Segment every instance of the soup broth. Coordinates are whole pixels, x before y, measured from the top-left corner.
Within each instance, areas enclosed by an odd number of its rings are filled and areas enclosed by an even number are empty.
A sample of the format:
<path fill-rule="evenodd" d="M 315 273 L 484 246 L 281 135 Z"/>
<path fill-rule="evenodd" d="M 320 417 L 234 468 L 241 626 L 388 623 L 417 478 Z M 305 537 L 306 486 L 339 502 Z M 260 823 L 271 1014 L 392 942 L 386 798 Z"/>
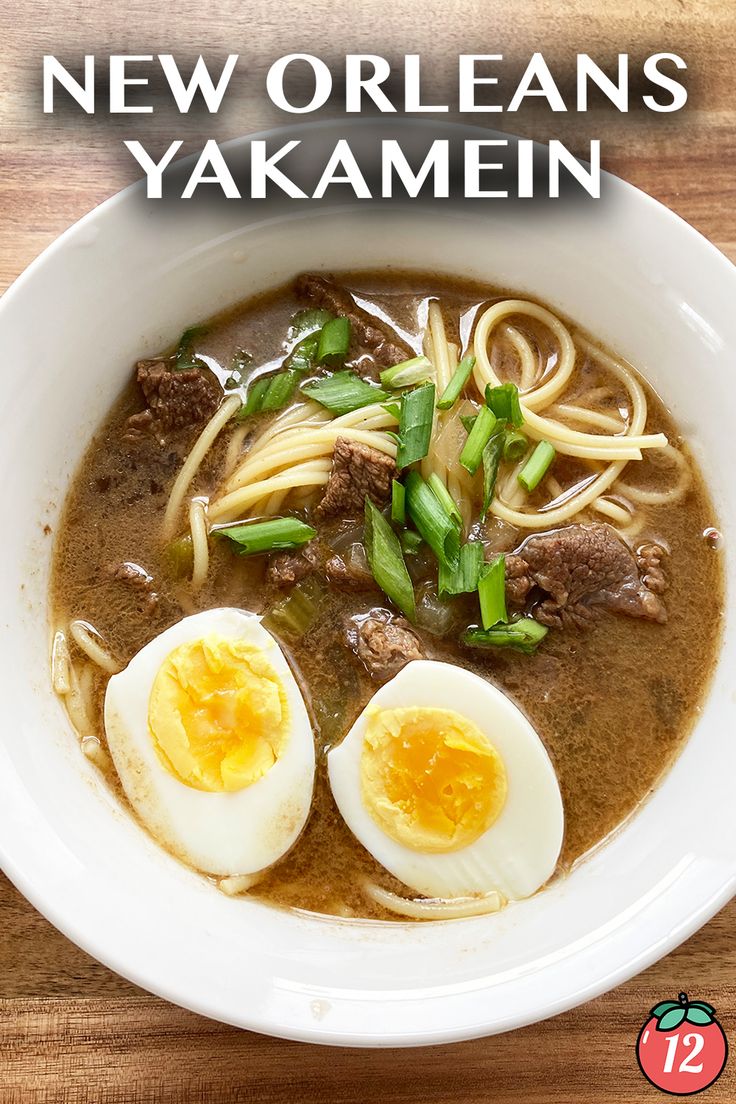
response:
<path fill-rule="evenodd" d="M 705 694 L 719 643 L 723 580 L 719 555 L 703 534 L 717 523 L 708 492 L 680 433 L 660 398 L 641 380 L 647 408 L 646 433 L 664 432 L 682 460 L 663 454 L 630 463 L 611 493 L 610 516 L 585 509 L 573 522 L 617 525 L 623 510 L 632 513 L 638 528 L 622 538 L 633 548 L 652 540 L 665 554 L 667 623 L 602 610 L 584 627 L 552 627 L 533 655 L 507 648 L 470 648 L 459 642 L 464 628 L 478 620 L 477 596 L 468 594 L 443 601 L 436 596 L 436 564 L 426 546 L 408 557 L 419 608 L 415 630 L 428 656 L 469 669 L 503 691 L 527 716 L 549 753 L 559 782 L 565 812 L 565 834 L 556 874 L 560 876 L 622 823 L 650 793 L 687 738 Z M 174 536 L 162 538 L 162 523 L 172 486 L 202 428 L 201 423 L 130 439 L 126 423 L 143 407 L 139 386 L 130 382 L 86 452 L 68 496 L 56 536 L 51 591 L 52 622 L 64 632 L 78 619 L 91 626 L 121 667 L 164 630 L 192 612 L 223 606 L 264 614 L 291 665 L 312 717 L 317 759 L 315 789 L 310 817 L 296 844 L 249 891 L 272 904 L 343 916 L 390 918 L 363 890 L 366 882 L 413 897 L 353 836 L 335 805 L 327 776 L 327 752 L 340 742 L 375 693 L 377 680 L 346 644 L 346 623 L 377 608 L 396 613 L 385 593 L 361 577 L 348 589 L 322 581 L 317 589 L 317 613 L 300 634 L 285 631 L 269 614 L 290 594 L 269 575 L 267 555 L 238 556 L 226 540 L 210 539 L 207 577 L 198 589 L 189 580 L 186 507 L 176 515 Z M 359 272 L 340 277 L 358 305 L 395 334 L 409 356 L 421 354 L 430 301 L 440 301 L 448 339 L 463 357 L 484 308 L 510 297 L 504 290 L 429 274 Z M 209 323 L 194 338 L 197 362 L 225 384 L 224 396 L 285 360 L 284 342 L 293 316 L 303 306 L 289 286 L 252 299 Z M 226 427 L 213 443 L 185 495 L 216 502 L 233 456 L 239 463 L 275 415 L 259 414 Z M 596 402 L 602 426 L 622 409 L 625 389 L 604 360 L 591 355 L 583 337 L 570 387 L 557 403 Z M 125 795 L 105 751 L 104 696 L 109 676 L 66 634 L 86 704 L 88 727 L 78 735 L 99 740 L 97 760 L 124 803 Z M 363 541 L 362 517 L 318 517 L 319 487 L 277 510 L 310 520 L 326 548 L 344 557 Z M 537 530 L 525 531 L 491 512 L 479 526 L 476 503 L 470 508 L 472 532 L 484 542 L 486 558 L 519 548 Z M 559 452 L 550 471 L 561 493 L 591 480 L 603 466 Z M 523 365 L 507 329 L 489 354 L 496 374 L 522 384 Z M 513 323 L 551 370 L 558 355 L 553 333 L 531 317 Z M 672 485 L 686 469 L 688 490 L 668 501 L 650 503 L 626 499 L 626 485 L 656 493 Z M 523 509 L 541 508 L 553 489 L 540 485 L 525 497 Z M 119 564 L 143 569 L 136 580 L 122 578 Z M 241 375 L 231 375 L 235 355 Z"/>

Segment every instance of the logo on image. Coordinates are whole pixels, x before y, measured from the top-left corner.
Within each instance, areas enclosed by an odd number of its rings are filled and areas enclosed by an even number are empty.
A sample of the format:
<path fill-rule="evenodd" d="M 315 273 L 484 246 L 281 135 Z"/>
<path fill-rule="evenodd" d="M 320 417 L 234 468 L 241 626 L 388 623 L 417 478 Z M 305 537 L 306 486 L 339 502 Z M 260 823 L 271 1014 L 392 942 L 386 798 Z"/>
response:
<path fill-rule="evenodd" d="M 668 1094 L 684 1096 L 699 1093 L 715 1083 L 725 1068 L 728 1055 L 728 1044 L 722 1028 L 716 1018 L 714 1007 L 703 1001 L 689 1001 L 686 993 L 680 993 L 677 1001 L 667 1000 L 659 1003 L 652 1009 L 639 1034 L 636 1046 L 637 1059 L 643 1074 L 652 1085 Z"/>

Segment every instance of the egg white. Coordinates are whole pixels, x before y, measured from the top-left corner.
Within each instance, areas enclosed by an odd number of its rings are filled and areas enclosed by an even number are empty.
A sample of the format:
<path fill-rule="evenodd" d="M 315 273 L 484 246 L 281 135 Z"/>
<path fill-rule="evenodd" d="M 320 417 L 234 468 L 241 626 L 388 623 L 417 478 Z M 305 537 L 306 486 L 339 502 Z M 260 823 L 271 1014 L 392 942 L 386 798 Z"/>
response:
<path fill-rule="evenodd" d="M 411 889 L 430 897 L 462 897 L 496 890 L 508 900 L 524 898 L 535 892 L 553 874 L 560 852 L 564 829 L 563 805 L 556 775 L 544 745 L 526 717 L 502 692 L 482 678 L 462 668 L 435 661 L 419 660 L 409 663 L 391 681 L 379 689 L 339 746 L 328 752 L 328 772 L 333 795 L 343 818 L 355 836 L 380 864 Z M 386 835 L 362 802 L 360 763 L 370 711 L 400 707 L 430 707 L 453 710 L 474 723 L 496 748 L 505 765 L 508 784 L 507 800 L 497 820 L 475 842 L 451 853 L 431 854 L 413 850 Z"/>
<path fill-rule="evenodd" d="M 224 608 L 205 611 L 183 619 L 142 648 L 123 671 L 109 679 L 105 702 L 105 726 L 109 748 L 127 798 L 152 836 L 180 859 L 201 871 L 223 876 L 261 872 L 285 854 L 299 836 L 309 813 L 312 797 L 315 763 L 313 731 L 300 690 L 277 643 L 255 615 L 235 609 Z M 148 708 L 153 681 L 166 657 L 180 645 L 212 634 L 244 641 L 258 649 L 280 680 L 289 705 L 290 736 L 280 758 L 261 778 L 241 790 L 230 792 L 207 792 L 185 785 L 165 769 L 158 756 L 149 733 Z"/>

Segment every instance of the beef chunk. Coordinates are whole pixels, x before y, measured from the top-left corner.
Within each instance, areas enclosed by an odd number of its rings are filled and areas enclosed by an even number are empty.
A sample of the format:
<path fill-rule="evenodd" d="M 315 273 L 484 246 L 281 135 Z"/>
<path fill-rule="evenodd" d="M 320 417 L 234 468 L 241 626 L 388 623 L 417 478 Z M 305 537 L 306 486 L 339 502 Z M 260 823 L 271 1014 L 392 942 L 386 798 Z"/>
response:
<path fill-rule="evenodd" d="M 267 570 L 267 581 L 279 587 L 290 587 L 308 576 L 315 570 L 318 560 L 317 552 L 314 546 L 316 542 L 312 541 L 299 550 L 278 552 L 272 555 L 269 560 Z"/>
<path fill-rule="evenodd" d="M 174 372 L 165 360 L 144 360 L 136 365 L 136 378 L 148 407 L 143 411 L 128 418 L 126 437 L 133 437 L 149 433 L 163 436 L 173 431 L 205 422 L 213 415 L 219 404 L 222 394 L 218 382 L 207 368 L 192 368 Z"/>
<path fill-rule="evenodd" d="M 346 558 L 337 554 L 328 559 L 324 568 L 325 574 L 329 582 L 340 589 L 347 590 L 359 590 L 374 589 L 376 584 L 366 561 L 362 562 L 352 548 Z M 357 550 L 362 550 L 363 545 L 357 545 Z M 365 559 L 364 550 L 361 557 Z"/>
<path fill-rule="evenodd" d="M 350 620 L 347 631 L 348 642 L 371 676 L 378 681 L 385 682 L 411 661 L 424 658 L 424 652 L 420 641 L 407 622 L 382 609 L 374 609 L 367 615 L 355 617 Z"/>
<path fill-rule="evenodd" d="M 534 610 L 535 619 L 551 627 L 584 626 L 602 609 L 664 623 L 667 619 L 666 608 L 660 596 L 666 584 L 660 564 L 662 549 L 654 545 L 644 545 L 636 556 L 610 526 L 602 524 L 574 524 L 552 532 L 528 538 L 516 552 L 507 556 L 507 597 L 511 606 L 524 605 L 535 589 L 546 594 Z"/>
<path fill-rule="evenodd" d="M 371 354 L 376 363 L 383 368 L 402 362 L 413 355 L 406 347 L 402 346 L 398 338 L 388 327 L 357 305 L 349 292 L 332 281 L 316 274 L 304 273 L 296 279 L 294 287 L 296 295 L 299 299 L 337 314 L 349 317 L 353 339 L 360 349 Z"/>
<path fill-rule="evenodd" d="M 145 606 L 151 610 L 159 604 L 159 596 L 155 591 L 153 577 L 142 567 L 132 562 L 110 563 L 106 568 L 106 572 L 112 579 L 125 585 L 143 597 Z"/>
<path fill-rule="evenodd" d="M 359 515 L 363 512 L 366 494 L 376 505 L 383 506 L 390 499 L 392 479 L 396 476 L 395 462 L 391 457 L 371 447 L 339 436 L 335 443 L 332 468 L 323 498 L 317 509 L 323 518 L 339 516 Z"/>

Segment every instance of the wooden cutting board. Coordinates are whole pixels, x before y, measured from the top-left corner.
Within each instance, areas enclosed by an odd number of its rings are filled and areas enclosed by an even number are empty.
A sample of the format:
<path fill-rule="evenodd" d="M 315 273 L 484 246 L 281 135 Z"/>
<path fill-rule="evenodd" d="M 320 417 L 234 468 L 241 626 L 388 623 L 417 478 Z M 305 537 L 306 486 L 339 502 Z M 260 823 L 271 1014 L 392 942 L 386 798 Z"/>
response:
<path fill-rule="evenodd" d="M 512 59 L 527 59 L 535 48 L 563 67 L 577 49 L 604 60 L 626 50 L 634 60 L 657 50 L 675 50 L 688 61 L 690 102 L 677 117 L 592 112 L 583 120 L 573 116 L 549 118 L 532 109 L 513 117 L 514 131 L 539 138 L 561 137 L 583 152 L 589 136 L 603 139 L 604 165 L 669 205 L 736 261 L 736 90 L 732 54 L 736 9 L 732 0 L 679 3 L 567 0 L 507 0 L 490 5 L 484 0 L 377 0 L 365 5 L 315 0 L 198 3 L 182 0 L 174 8 L 138 0 L 90 5 L 83 0 L 38 0 L 33 4 L 0 0 L 0 24 L 4 33 L 0 90 L 0 291 L 71 222 L 137 176 L 121 140 L 134 135 L 161 152 L 177 136 L 192 150 L 206 137 L 225 138 L 283 121 L 264 103 L 263 79 L 270 60 L 295 48 L 333 59 L 349 51 L 380 52 L 391 58 L 418 51 L 451 100 L 453 62 L 458 52 L 504 52 Z M 736 906 L 734 902 L 686 944 L 627 985 L 566 1015 L 505 1036 L 426 1050 L 336 1051 L 259 1037 L 199 1018 L 149 996 L 109 972 L 60 936 L 0 875 L 0 1103 L 132 1104 L 188 1101 L 341 1104 L 363 1100 L 458 1104 L 489 1101 L 557 1104 L 656 1100 L 660 1095 L 644 1081 L 636 1065 L 633 1043 L 650 1006 L 683 990 L 712 1003 L 733 1043 L 736 1039 Z M 204 54 L 222 59 L 228 51 L 241 51 L 244 71 L 221 118 L 182 118 L 163 107 L 152 115 L 106 121 L 68 113 L 45 118 L 40 111 L 40 57 L 48 52 L 70 60 L 93 50 L 102 58 L 110 52 Z M 712 1102 L 736 1101 L 736 1061 L 706 1095 Z"/>

